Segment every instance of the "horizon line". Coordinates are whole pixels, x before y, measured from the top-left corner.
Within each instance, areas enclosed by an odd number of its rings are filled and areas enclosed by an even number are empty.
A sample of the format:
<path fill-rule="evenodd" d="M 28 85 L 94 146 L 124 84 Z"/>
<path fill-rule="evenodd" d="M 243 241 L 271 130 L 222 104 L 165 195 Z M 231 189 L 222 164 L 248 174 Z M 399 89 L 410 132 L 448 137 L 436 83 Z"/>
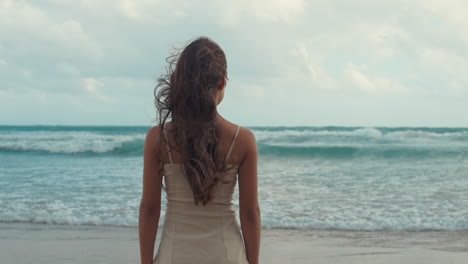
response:
<path fill-rule="evenodd" d="M 287 128 L 300 127 L 343 127 L 366 128 L 468 128 L 468 126 L 442 126 L 420 125 L 409 126 L 407 125 L 392 125 L 388 126 L 376 125 L 244 125 L 242 126 L 254 128 L 273 127 L 278 128 L 283 127 Z M 152 127 L 157 125 L 124 125 L 126 124 L 120 125 L 94 125 L 58 124 L 15 124 L 17 125 L 11 124 L 0 124 L 0 127 Z"/>

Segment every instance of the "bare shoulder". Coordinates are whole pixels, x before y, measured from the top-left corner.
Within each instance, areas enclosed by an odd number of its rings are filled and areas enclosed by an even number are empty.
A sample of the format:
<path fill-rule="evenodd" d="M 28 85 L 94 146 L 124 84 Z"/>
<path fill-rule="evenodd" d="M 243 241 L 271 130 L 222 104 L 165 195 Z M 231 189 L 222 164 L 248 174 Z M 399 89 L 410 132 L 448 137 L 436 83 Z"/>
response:
<path fill-rule="evenodd" d="M 160 142 L 161 127 L 159 126 L 152 126 L 148 131 L 146 135 L 145 144 L 145 149 L 151 148 L 149 149 L 157 150 L 159 142 Z"/>
<path fill-rule="evenodd" d="M 241 126 L 239 132 L 237 140 L 241 154 L 241 160 L 245 160 L 246 157 L 253 154 L 256 154 L 257 150 L 257 146 L 255 134 L 249 129 Z"/>
<path fill-rule="evenodd" d="M 243 144 L 248 145 L 253 143 L 256 144 L 256 138 L 254 133 L 249 129 L 245 127 L 240 126 L 239 135 L 238 134 L 238 139 L 242 145 Z"/>

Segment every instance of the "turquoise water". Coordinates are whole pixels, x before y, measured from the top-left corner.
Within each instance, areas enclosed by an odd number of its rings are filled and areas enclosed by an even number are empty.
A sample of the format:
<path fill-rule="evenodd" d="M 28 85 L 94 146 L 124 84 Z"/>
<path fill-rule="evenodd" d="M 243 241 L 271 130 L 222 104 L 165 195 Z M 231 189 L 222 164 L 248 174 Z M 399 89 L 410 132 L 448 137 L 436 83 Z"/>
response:
<path fill-rule="evenodd" d="M 251 127 L 257 138 L 260 153 L 259 174 L 259 192 L 264 228 L 278 228 L 381 230 L 468 230 L 468 128 L 313 127 Z M 70 225 L 105 225 L 136 226 L 142 185 L 142 158 L 144 138 L 148 127 L 118 127 L 0 126 L 0 222 L 31 222 Z"/>

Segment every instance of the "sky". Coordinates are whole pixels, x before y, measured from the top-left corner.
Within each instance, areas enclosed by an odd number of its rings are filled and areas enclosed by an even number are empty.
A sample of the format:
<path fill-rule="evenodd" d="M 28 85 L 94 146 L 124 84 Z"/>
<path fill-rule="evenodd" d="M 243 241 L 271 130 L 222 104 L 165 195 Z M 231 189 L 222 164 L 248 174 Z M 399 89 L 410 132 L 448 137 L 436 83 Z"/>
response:
<path fill-rule="evenodd" d="M 224 49 L 228 62 L 228 80 L 224 102 L 219 106 L 220 114 L 233 122 L 246 126 L 389 126 L 468 127 L 468 1 L 460 0 L 381 0 L 330 0 L 316 1 L 294 0 L 158 0 L 0 0 L 0 125 L 153 125 L 156 119 L 153 93 L 157 78 L 165 72 L 166 58 L 174 47 L 180 48 L 198 36 L 209 36 Z"/>

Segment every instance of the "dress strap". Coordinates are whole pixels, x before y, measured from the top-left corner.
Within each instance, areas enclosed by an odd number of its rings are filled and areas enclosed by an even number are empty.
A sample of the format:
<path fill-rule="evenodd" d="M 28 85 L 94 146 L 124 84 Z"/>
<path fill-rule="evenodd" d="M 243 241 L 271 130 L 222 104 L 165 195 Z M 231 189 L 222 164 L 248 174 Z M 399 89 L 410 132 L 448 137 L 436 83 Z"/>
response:
<path fill-rule="evenodd" d="M 166 130 L 165 128 L 161 129 L 163 130 L 163 133 L 166 140 L 166 145 L 168 153 L 169 158 L 171 165 L 173 162 L 173 161 L 170 150 L 168 137 L 167 134 Z"/>
<path fill-rule="evenodd" d="M 235 144 L 235 142 L 237 138 L 240 128 L 239 124 L 237 127 L 237 128 L 234 138 L 231 144 L 226 157 L 225 160 L 226 163 L 229 158 Z"/>

